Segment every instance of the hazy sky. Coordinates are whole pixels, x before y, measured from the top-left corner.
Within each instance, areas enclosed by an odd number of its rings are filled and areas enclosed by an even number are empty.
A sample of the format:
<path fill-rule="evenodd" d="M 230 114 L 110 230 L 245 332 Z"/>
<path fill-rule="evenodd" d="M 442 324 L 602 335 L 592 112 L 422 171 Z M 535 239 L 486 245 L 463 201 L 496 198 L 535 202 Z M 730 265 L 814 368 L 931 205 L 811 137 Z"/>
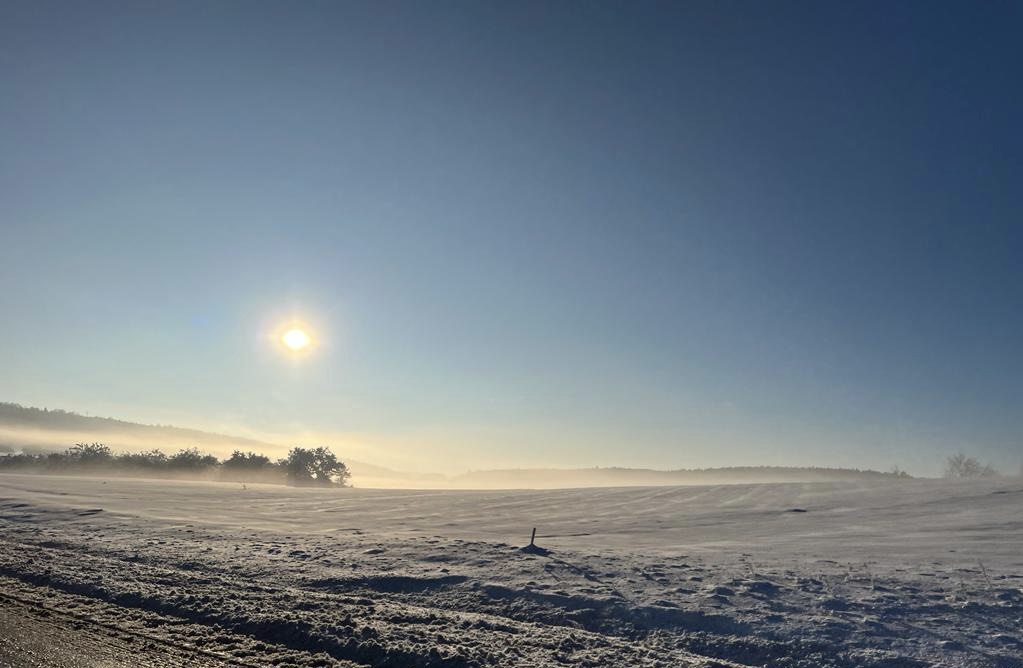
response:
<path fill-rule="evenodd" d="M 959 449 L 1015 470 L 1023 452 L 1023 4 L 1015 2 L 501 2 L 29 2 L 0 5 L 0 400 L 299 440 L 314 434 L 356 458 L 407 468 L 446 470 L 508 465 L 630 465 L 663 467 L 804 462 L 937 472 L 942 458 Z M 268 337 L 293 316 L 308 324 L 320 345 L 298 358 L 285 354 Z"/>

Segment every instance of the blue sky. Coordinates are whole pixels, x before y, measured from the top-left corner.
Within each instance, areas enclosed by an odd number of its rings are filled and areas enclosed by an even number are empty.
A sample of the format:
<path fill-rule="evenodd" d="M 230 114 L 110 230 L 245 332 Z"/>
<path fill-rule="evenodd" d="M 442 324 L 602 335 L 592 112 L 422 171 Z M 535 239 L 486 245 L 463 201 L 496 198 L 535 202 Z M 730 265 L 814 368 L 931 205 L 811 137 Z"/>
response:
<path fill-rule="evenodd" d="M 273 436 L 280 441 L 324 440 L 367 461 L 430 470 L 532 465 L 696 466 L 803 463 L 938 472 L 942 458 L 960 449 L 1015 471 L 1023 459 L 1023 187 L 1022 7 L 1017 3 L 681 3 L 258 3 L 6 3 L 0 9 L 0 399 L 134 419 Z M 294 316 L 309 324 L 321 345 L 297 360 L 268 342 L 268 332 Z"/>

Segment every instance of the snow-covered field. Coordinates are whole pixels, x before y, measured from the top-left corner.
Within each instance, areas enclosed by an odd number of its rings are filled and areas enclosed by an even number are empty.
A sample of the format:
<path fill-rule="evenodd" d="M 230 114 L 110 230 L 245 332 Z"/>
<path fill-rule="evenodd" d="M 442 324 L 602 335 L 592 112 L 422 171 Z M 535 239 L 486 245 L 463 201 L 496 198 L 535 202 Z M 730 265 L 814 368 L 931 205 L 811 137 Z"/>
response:
<path fill-rule="evenodd" d="M 812 667 L 1023 666 L 1023 480 L 1006 479 L 970 482 L 912 481 L 519 491 L 300 490 L 271 486 L 0 474 L 0 665 L 411 666 L 800 666 Z M 540 553 L 521 551 L 535 525 Z"/>

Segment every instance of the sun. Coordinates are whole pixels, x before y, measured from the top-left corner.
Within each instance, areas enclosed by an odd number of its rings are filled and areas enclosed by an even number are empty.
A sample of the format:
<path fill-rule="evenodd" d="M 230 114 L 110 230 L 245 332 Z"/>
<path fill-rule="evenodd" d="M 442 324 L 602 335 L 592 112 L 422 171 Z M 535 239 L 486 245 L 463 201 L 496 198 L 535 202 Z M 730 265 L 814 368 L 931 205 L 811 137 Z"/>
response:
<path fill-rule="evenodd" d="M 309 347 L 312 338 L 303 330 L 298 328 L 292 328 L 283 333 L 281 337 L 281 341 L 286 348 L 295 352 L 299 352 Z"/>

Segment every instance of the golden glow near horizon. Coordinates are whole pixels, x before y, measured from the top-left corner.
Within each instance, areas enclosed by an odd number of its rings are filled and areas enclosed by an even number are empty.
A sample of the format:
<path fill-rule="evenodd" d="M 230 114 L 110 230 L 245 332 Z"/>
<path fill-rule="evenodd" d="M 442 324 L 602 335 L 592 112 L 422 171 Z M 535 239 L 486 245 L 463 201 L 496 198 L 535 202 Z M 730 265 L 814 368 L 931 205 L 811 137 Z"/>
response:
<path fill-rule="evenodd" d="M 312 341 L 311 337 L 302 328 L 290 328 L 281 335 L 280 340 L 283 345 L 289 350 L 293 352 L 300 352 L 307 349 L 310 345 Z"/>

